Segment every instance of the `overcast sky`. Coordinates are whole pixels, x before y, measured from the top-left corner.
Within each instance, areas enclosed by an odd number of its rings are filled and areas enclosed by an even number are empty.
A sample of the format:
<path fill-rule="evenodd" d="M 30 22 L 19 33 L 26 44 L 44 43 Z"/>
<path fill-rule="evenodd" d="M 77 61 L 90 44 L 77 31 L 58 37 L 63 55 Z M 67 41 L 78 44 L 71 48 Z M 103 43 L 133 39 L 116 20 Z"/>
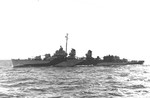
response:
<path fill-rule="evenodd" d="M 52 55 L 61 45 L 65 48 L 65 37 L 66 33 L 69 33 L 68 51 L 75 47 L 78 57 L 85 56 L 85 54 L 90 48 L 93 52 L 94 57 L 98 56 L 102 57 L 109 54 L 117 55 L 123 58 L 139 60 L 142 59 L 147 61 L 145 62 L 150 62 L 150 48 L 149 44 L 150 40 L 149 36 L 150 32 L 150 0 L 0 0 L 0 59 L 22 58 L 26 58 L 31 57 L 38 55 L 44 55 L 45 53 L 49 53 Z"/>

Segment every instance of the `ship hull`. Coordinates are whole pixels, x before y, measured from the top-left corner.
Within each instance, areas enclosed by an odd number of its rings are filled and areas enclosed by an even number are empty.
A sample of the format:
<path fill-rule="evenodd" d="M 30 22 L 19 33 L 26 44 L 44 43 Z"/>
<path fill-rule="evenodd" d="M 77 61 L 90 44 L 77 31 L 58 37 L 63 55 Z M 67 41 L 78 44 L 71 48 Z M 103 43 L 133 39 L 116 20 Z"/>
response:
<path fill-rule="evenodd" d="M 83 61 L 84 60 L 80 60 L 75 59 L 71 60 L 67 60 L 53 66 L 56 67 L 73 67 L 77 65 Z"/>
<path fill-rule="evenodd" d="M 51 60 L 26 60 L 14 59 L 10 60 L 12 61 L 12 67 L 42 67 L 49 66 L 53 66 L 60 63 L 67 60 L 65 59 L 67 58 L 51 58 Z"/>
<path fill-rule="evenodd" d="M 95 65 L 98 66 L 108 66 L 121 65 L 141 65 L 145 62 L 137 62 L 133 63 L 129 62 L 102 62 Z"/>
<path fill-rule="evenodd" d="M 101 62 L 96 64 L 94 63 L 88 63 L 86 62 L 85 64 L 84 60 L 80 60 L 76 59 L 68 60 L 65 58 L 54 58 L 56 59 L 48 60 L 24 60 L 14 59 L 10 60 L 12 61 L 12 67 L 42 67 L 47 66 L 62 67 L 73 67 L 77 65 L 89 65 L 100 66 L 104 66 L 119 65 L 135 65 L 140 64 L 140 65 L 144 63 L 144 61 L 132 62 Z"/>
<path fill-rule="evenodd" d="M 98 66 L 105 66 L 118 65 L 127 65 L 129 63 L 124 63 L 112 62 L 102 62 L 95 65 Z"/>
<path fill-rule="evenodd" d="M 41 60 L 11 60 L 12 62 L 12 67 L 29 67 L 36 66 L 34 67 L 43 66 L 50 66 L 49 63 L 51 61 Z"/>
<path fill-rule="evenodd" d="M 143 61 L 138 61 L 134 62 L 130 62 L 127 64 L 143 64 L 145 62 Z"/>

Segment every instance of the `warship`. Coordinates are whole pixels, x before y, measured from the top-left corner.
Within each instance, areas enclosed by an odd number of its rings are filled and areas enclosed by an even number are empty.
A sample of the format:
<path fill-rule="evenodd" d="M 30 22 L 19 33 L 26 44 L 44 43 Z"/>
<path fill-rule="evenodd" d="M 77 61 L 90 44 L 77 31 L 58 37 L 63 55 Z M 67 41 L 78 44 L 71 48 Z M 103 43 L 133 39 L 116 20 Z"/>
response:
<path fill-rule="evenodd" d="M 120 58 L 119 56 L 108 55 L 103 57 L 103 59 L 101 59 L 98 55 L 97 58 L 92 57 L 92 52 L 91 50 L 87 50 L 89 51 L 84 55 L 87 57 L 81 57 L 83 58 L 76 57 L 76 50 L 72 48 L 71 52 L 70 52 L 68 56 L 67 51 L 68 37 L 68 33 L 65 37 L 66 39 L 66 50 L 64 51 L 61 45 L 60 48 L 60 49 L 55 51 L 54 55 L 52 57 L 50 54 L 46 54 L 43 56 L 45 56 L 42 60 L 41 56 L 37 56 L 33 58 L 23 59 L 14 59 L 10 60 L 12 61 L 12 67 L 41 67 L 45 66 L 62 67 L 66 67 L 83 66 L 103 66 L 120 65 L 129 65 L 142 64 L 145 62 L 142 60 L 138 60 L 140 61 L 135 60 L 129 61 L 126 59 L 125 58 L 121 59 Z"/>

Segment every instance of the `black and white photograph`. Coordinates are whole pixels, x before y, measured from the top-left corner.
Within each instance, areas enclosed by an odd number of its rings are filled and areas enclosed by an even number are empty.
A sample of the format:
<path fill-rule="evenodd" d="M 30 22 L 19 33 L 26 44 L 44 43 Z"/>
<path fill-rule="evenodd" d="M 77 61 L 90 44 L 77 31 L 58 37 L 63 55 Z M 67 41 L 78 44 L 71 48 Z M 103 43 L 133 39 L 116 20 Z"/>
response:
<path fill-rule="evenodd" d="M 0 98 L 150 98 L 150 48 L 149 44 L 150 40 L 150 0 L 0 0 Z"/>

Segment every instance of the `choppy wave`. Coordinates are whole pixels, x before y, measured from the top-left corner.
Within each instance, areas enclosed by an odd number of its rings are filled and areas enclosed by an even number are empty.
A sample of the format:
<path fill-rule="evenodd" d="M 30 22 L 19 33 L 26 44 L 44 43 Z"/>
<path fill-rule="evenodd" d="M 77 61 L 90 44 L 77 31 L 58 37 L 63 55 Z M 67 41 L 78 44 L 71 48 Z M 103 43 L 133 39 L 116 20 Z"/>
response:
<path fill-rule="evenodd" d="M 81 66 L 68 68 L 46 67 L 40 67 L 36 68 L 32 67 L 28 68 L 11 68 L 11 64 L 10 61 L 1 61 L 0 64 L 0 97 L 5 98 L 17 98 L 15 97 L 22 98 L 68 98 L 138 98 L 146 98 L 150 97 L 150 66 L 138 65 L 133 66 L 129 65 L 125 66 L 97 67 L 86 67 L 88 66 L 79 67 Z"/>

